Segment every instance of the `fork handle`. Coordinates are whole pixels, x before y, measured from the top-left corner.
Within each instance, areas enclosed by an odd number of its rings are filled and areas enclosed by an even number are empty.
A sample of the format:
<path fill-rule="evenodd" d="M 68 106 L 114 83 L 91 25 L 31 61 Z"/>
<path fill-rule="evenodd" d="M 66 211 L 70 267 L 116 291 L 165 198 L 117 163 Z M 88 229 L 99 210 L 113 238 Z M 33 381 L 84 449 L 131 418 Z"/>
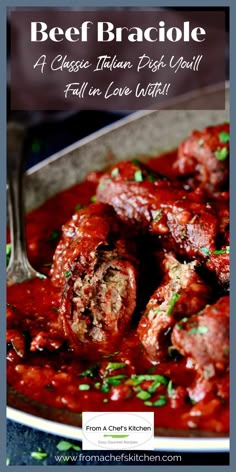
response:
<path fill-rule="evenodd" d="M 26 131 L 23 125 L 16 123 L 9 123 L 7 130 L 7 169 L 8 191 L 8 204 L 11 246 L 11 252 L 9 264 L 7 270 L 7 280 L 16 283 L 22 281 L 35 275 L 34 271 L 31 267 L 28 261 L 26 249 L 25 229 L 24 218 L 23 184 L 23 155 L 24 143 L 26 135 Z"/>

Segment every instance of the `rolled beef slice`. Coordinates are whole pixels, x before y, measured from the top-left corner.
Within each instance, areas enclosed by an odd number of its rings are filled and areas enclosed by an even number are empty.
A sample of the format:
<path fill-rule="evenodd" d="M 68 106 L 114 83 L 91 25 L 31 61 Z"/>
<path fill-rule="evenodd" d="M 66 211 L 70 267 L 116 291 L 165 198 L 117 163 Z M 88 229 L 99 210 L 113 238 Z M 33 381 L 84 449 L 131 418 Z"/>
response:
<path fill-rule="evenodd" d="M 97 188 L 97 196 L 98 200 L 112 205 L 120 219 L 140 231 L 147 232 L 156 237 L 161 247 L 175 252 L 188 258 L 199 257 L 203 260 L 206 256 L 206 251 L 211 254 L 216 248 L 216 240 L 219 229 L 219 222 L 213 206 L 207 204 L 198 192 L 187 192 L 180 188 L 175 188 L 172 183 L 155 173 L 151 174 L 146 166 L 127 161 L 114 166 L 100 178 L 100 182 Z"/>
<path fill-rule="evenodd" d="M 229 296 L 223 296 L 215 304 L 206 306 L 200 313 L 193 315 L 190 319 L 185 319 L 176 324 L 173 330 L 171 338 L 174 347 L 184 356 L 190 358 L 197 369 L 203 371 L 207 371 L 209 377 L 213 376 L 218 372 L 223 372 L 229 367 Z"/>
<path fill-rule="evenodd" d="M 88 208 L 78 211 L 67 224 L 63 226 L 62 238 L 57 247 L 51 272 L 52 278 L 55 284 L 61 286 L 61 303 L 59 311 L 59 316 L 66 336 L 71 347 L 75 350 L 80 352 L 93 344 L 99 351 L 104 352 L 113 344 L 120 339 L 129 325 L 136 303 L 137 260 L 136 260 L 134 240 L 128 239 L 122 224 L 118 222 L 114 211 L 111 206 L 101 203 L 93 203 Z"/>
<path fill-rule="evenodd" d="M 225 123 L 219 125 L 208 127 L 200 131 L 194 130 L 188 138 L 181 143 L 178 149 L 178 158 L 174 165 L 179 175 L 190 177 L 190 184 L 194 186 L 200 186 L 212 194 L 227 187 L 229 176 L 229 124 Z"/>

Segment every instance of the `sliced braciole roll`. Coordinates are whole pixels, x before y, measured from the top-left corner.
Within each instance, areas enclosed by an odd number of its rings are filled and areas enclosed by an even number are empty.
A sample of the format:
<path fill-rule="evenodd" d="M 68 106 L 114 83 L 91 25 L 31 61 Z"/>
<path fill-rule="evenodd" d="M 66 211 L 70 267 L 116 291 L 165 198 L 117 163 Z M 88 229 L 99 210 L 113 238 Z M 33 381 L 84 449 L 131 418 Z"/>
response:
<path fill-rule="evenodd" d="M 143 346 L 147 357 L 151 362 L 155 364 L 168 357 L 168 349 L 171 345 L 170 335 L 177 321 L 184 317 L 187 318 L 204 307 L 211 297 L 211 290 L 197 274 L 196 269 L 197 262 L 193 261 L 189 263 L 180 263 L 172 253 L 168 253 L 163 260 L 162 266 L 164 274 L 163 281 L 154 293 L 150 299 L 138 325 L 138 332 L 139 338 Z"/>
<path fill-rule="evenodd" d="M 129 327 L 132 315 L 136 306 L 137 261 L 135 241 L 118 220 L 112 207 L 102 203 L 94 203 L 85 209 L 78 211 L 63 228 L 62 238 L 57 247 L 51 272 L 52 279 L 55 284 L 61 287 L 61 302 L 59 310 L 59 315 L 63 328 L 64 333 L 70 345 L 75 351 L 81 352 L 91 350 L 91 345 L 101 353 L 113 348 Z"/>

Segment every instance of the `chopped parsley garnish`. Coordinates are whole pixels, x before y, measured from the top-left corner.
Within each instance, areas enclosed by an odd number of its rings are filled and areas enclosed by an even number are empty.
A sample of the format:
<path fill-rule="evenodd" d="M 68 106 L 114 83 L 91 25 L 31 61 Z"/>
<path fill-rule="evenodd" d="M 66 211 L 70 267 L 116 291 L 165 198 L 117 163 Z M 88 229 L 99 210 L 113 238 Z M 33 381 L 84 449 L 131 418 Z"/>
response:
<path fill-rule="evenodd" d="M 168 384 L 168 380 L 165 376 L 157 374 L 144 374 L 139 375 L 133 374 L 131 377 L 133 385 L 136 386 L 140 384 L 144 381 L 150 381 L 157 382 L 161 384 L 166 385 Z"/>
<path fill-rule="evenodd" d="M 219 133 L 219 138 L 222 143 L 228 143 L 230 140 L 230 134 L 227 132 L 223 132 L 225 131 Z"/>
<path fill-rule="evenodd" d="M 221 148 L 218 148 L 214 153 L 216 157 L 219 161 L 224 161 L 228 157 L 229 153 L 228 149 L 225 147 Z"/>
<path fill-rule="evenodd" d="M 86 391 L 90 390 L 90 385 L 88 384 L 80 384 L 78 387 L 79 390 L 82 391 Z"/>
<path fill-rule="evenodd" d="M 102 183 L 101 183 L 98 185 L 98 189 L 102 191 L 105 189 L 105 185 Z"/>
<path fill-rule="evenodd" d="M 159 308 L 151 308 L 146 314 L 147 318 L 150 314 L 157 315 L 159 312 L 164 311 Z"/>
<path fill-rule="evenodd" d="M 161 395 L 158 400 L 153 403 L 153 406 L 162 406 L 166 405 L 167 401 L 166 396 L 162 395 Z"/>
<path fill-rule="evenodd" d="M 86 369 L 86 370 L 79 375 L 82 377 L 94 377 L 96 375 L 98 368 L 98 364 L 93 365 L 91 368 Z"/>
<path fill-rule="evenodd" d="M 82 209 L 82 205 L 83 204 L 79 203 L 75 206 L 74 210 L 76 211 L 80 211 L 78 210 Z"/>
<path fill-rule="evenodd" d="M 152 211 L 153 222 L 154 221 L 156 223 L 162 218 L 163 214 L 162 210 L 154 210 L 156 211 Z"/>
<path fill-rule="evenodd" d="M 176 328 L 181 330 L 184 329 L 182 325 L 178 323 L 174 326 L 176 326 Z M 187 322 L 189 320 L 187 319 L 189 318 L 185 317 L 181 319 L 180 322 L 183 323 Z"/>
<path fill-rule="evenodd" d="M 52 309 L 53 311 L 58 312 L 59 310 L 60 309 L 56 307 L 52 307 Z"/>
<path fill-rule="evenodd" d="M 97 199 L 96 195 L 95 195 L 91 197 L 90 201 L 91 203 L 95 203 L 97 200 Z"/>
<path fill-rule="evenodd" d="M 143 179 L 142 171 L 140 169 L 136 171 L 134 175 L 134 180 L 137 182 L 141 182 L 145 179 Z"/>
<path fill-rule="evenodd" d="M 59 451 L 64 452 L 68 451 L 68 450 L 72 449 L 76 451 L 80 451 L 81 449 L 81 447 L 74 444 L 69 441 L 65 440 L 61 440 L 56 446 Z"/>
<path fill-rule="evenodd" d="M 71 270 L 67 270 L 69 271 L 65 271 L 63 275 L 63 277 L 67 278 L 72 275 L 72 274 Z"/>
<path fill-rule="evenodd" d="M 6 246 L 6 265 L 8 265 L 10 260 L 11 250 L 11 243 L 7 243 Z"/>
<path fill-rule="evenodd" d="M 34 451 L 31 453 L 31 457 L 34 459 L 41 461 L 47 458 L 48 457 L 48 453 L 43 451 L 40 449 L 37 450 L 39 451 Z"/>
<path fill-rule="evenodd" d="M 126 363 L 116 362 L 109 362 L 106 367 L 106 372 L 109 371 L 120 369 L 126 367 Z"/>
<path fill-rule="evenodd" d="M 118 385 L 122 382 L 120 381 L 127 378 L 127 375 L 121 374 L 119 375 L 114 376 L 110 377 L 108 377 L 104 380 L 109 384 L 112 385 Z"/>
<path fill-rule="evenodd" d="M 49 241 L 52 241 L 56 239 L 60 236 L 60 231 L 58 230 L 54 230 L 49 237 Z"/>
<path fill-rule="evenodd" d="M 160 395 L 159 399 L 157 401 L 153 402 L 149 401 L 145 401 L 144 404 L 147 406 L 162 406 L 166 405 L 167 401 L 166 396 L 164 395 Z"/>
<path fill-rule="evenodd" d="M 204 140 L 202 139 L 201 138 L 198 142 L 198 146 L 201 148 L 204 144 Z"/>
<path fill-rule="evenodd" d="M 158 180 L 157 179 L 154 175 L 150 173 L 151 174 L 148 174 L 147 178 L 150 182 L 154 182 Z"/>
<path fill-rule="evenodd" d="M 167 314 L 170 315 L 173 313 L 174 307 L 180 296 L 177 292 L 175 292 L 172 297 L 169 303 L 168 310 L 167 309 Z"/>
<path fill-rule="evenodd" d="M 200 250 L 202 253 L 203 254 L 206 256 L 209 256 L 210 255 L 210 251 L 209 248 L 205 247 L 201 247 Z"/>
<path fill-rule="evenodd" d="M 137 159 L 136 158 L 132 160 L 132 163 L 138 167 L 141 165 L 141 162 Z"/>
<path fill-rule="evenodd" d="M 228 254 L 230 254 L 230 246 L 226 246 L 226 248 L 220 250 L 216 250 L 212 253 L 215 255 Z"/>
<path fill-rule="evenodd" d="M 192 328 L 188 331 L 188 334 L 192 335 L 193 334 L 204 334 L 208 332 L 208 327 L 204 326 L 200 326 Z"/>
<path fill-rule="evenodd" d="M 111 173 L 111 177 L 117 177 L 119 174 L 119 170 L 117 167 L 113 169 Z"/>
<path fill-rule="evenodd" d="M 151 393 L 148 392 L 144 390 L 139 391 L 136 395 L 136 397 L 142 400 L 149 400 L 147 399 L 151 398 Z"/>
<path fill-rule="evenodd" d="M 101 392 L 106 393 L 110 391 L 110 389 L 109 385 L 105 382 L 102 386 L 101 388 Z"/>
<path fill-rule="evenodd" d="M 167 389 L 168 396 L 171 396 L 169 397 L 173 396 L 174 391 L 175 389 L 173 387 L 173 383 L 171 379 L 168 384 Z"/>

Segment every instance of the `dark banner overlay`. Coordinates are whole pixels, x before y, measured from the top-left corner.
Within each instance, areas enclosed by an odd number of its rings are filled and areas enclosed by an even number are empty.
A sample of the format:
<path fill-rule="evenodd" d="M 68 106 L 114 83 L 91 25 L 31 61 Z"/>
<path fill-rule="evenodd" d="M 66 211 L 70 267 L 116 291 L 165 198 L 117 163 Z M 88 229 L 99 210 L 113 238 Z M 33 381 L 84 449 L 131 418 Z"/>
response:
<path fill-rule="evenodd" d="M 203 87 L 225 81 L 226 62 L 227 52 L 225 36 L 225 12 L 215 10 L 181 11 L 157 9 L 139 10 L 126 9 L 86 11 L 54 9 L 17 10 L 11 12 L 11 57 L 10 62 L 11 108 L 16 110 L 85 109 L 118 110 L 157 109 L 165 104 L 172 98 L 186 92 L 197 91 Z M 198 109 L 224 109 L 224 98 L 222 94 L 215 103 L 199 102 Z M 172 108 L 178 108 L 177 101 Z"/>

